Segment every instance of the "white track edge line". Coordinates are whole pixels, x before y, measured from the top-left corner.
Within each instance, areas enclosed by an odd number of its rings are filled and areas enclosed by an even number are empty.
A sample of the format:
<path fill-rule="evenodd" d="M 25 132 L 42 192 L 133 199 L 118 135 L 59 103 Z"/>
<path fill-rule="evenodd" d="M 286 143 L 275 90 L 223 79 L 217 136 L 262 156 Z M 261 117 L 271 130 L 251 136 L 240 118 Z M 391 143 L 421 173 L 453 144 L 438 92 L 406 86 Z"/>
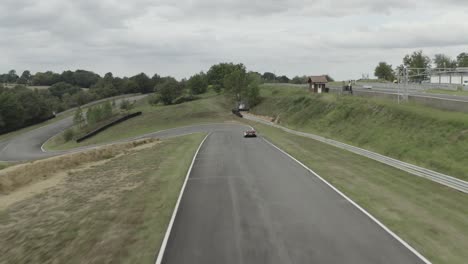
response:
<path fill-rule="evenodd" d="M 155 264 L 161 264 L 162 262 L 165 251 L 168 241 L 178 210 L 182 197 L 188 181 L 189 176 L 191 172 L 197 156 L 202 146 L 206 140 L 211 134 L 212 133 L 208 133 L 205 137 L 199 146 L 193 157 L 191 164 L 188 170 L 182 187 L 180 191 L 179 196 L 172 214 L 170 221 L 166 230 L 166 232 L 157 257 Z"/>
<path fill-rule="evenodd" d="M 428 260 L 421 254 L 387 227 L 368 212 L 352 200 L 323 178 L 304 164 L 289 154 L 272 143 L 266 139 L 262 137 L 263 140 L 284 154 L 290 158 L 295 161 L 323 182 L 340 195 L 357 208 L 372 220 L 393 237 L 418 257 L 426 264 L 430 264 L 432 263 Z"/>
<path fill-rule="evenodd" d="M 59 136 L 60 134 L 64 132 L 71 127 L 67 127 L 69 128 L 65 128 L 56 134 L 52 136 L 42 143 L 41 147 L 40 147 L 42 152 L 45 153 L 50 151 L 45 150 L 44 146 L 50 141 L 54 138 Z"/>

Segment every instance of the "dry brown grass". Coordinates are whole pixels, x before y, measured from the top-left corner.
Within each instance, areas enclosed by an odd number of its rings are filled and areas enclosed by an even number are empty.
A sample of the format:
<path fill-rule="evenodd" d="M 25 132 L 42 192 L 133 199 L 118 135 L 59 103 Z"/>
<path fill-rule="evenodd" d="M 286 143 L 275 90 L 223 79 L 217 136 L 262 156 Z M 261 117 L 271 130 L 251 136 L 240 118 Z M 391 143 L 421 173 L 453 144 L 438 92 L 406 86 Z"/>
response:
<path fill-rule="evenodd" d="M 129 142 L 109 145 L 77 153 L 69 154 L 31 162 L 10 167 L 7 168 L 0 171 L 0 195 L 5 195 L 27 185 L 40 181 L 47 180 L 57 173 L 66 170 L 70 170 L 78 167 L 84 164 L 112 158 L 120 154 L 124 154 L 133 149 L 134 148 L 147 144 L 157 142 L 159 139 L 145 139 Z"/>
<path fill-rule="evenodd" d="M 46 189 L 11 204 L 0 211 L 0 263 L 13 263 L 17 264 L 42 263 L 46 264 L 63 263 L 71 264 L 76 263 L 154 263 L 154 256 L 159 248 L 189 166 L 197 147 L 203 138 L 204 134 L 195 134 L 186 136 L 168 139 L 158 142 L 140 141 L 114 146 L 123 152 L 102 153 L 101 156 L 118 153 L 112 158 L 84 164 L 67 171 L 65 170 L 47 180 L 34 183 L 19 189 L 5 197 L 27 192 L 33 187 L 47 185 Z"/>

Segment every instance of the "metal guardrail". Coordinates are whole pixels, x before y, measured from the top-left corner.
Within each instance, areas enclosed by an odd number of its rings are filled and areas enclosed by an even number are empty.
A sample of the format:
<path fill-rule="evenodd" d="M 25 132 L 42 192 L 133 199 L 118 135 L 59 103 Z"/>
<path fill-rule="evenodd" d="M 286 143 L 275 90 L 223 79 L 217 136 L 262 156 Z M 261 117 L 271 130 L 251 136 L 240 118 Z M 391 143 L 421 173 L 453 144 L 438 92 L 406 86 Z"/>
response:
<path fill-rule="evenodd" d="M 383 155 L 360 148 L 343 143 L 335 140 L 329 139 L 319 136 L 313 134 L 296 131 L 273 123 L 250 115 L 244 115 L 244 118 L 281 129 L 286 132 L 297 135 L 313 139 L 339 148 L 347 150 L 356 154 L 361 155 L 399 169 L 420 177 L 422 177 L 449 187 L 468 194 L 468 182 L 453 177 L 411 164 L 394 159 Z"/>

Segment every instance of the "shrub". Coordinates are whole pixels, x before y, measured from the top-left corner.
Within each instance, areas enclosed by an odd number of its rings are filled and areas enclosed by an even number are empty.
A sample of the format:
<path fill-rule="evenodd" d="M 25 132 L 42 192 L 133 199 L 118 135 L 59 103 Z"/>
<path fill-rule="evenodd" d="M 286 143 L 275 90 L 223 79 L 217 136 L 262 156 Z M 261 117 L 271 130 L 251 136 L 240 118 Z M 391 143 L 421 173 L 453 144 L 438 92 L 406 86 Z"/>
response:
<path fill-rule="evenodd" d="M 130 111 L 132 108 L 133 110 L 134 104 L 132 103 L 128 100 L 122 100 L 121 104 L 120 105 L 120 109 L 127 111 Z"/>
<path fill-rule="evenodd" d="M 150 96 L 149 95 L 148 100 L 149 104 L 154 106 L 160 103 L 161 101 L 161 99 L 159 95 L 155 94 L 154 94 Z"/>
<path fill-rule="evenodd" d="M 66 130 L 63 136 L 64 140 L 67 142 L 73 139 L 75 135 L 75 133 L 74 129 L 71 128 L 71 129 Z"/>
<path fill-rule="evenodd" d="M 212 87 L 215 92 L 219 94 L 221 93 L 221 89 L 222 89 L 221 85 L 213 85 Z"/>

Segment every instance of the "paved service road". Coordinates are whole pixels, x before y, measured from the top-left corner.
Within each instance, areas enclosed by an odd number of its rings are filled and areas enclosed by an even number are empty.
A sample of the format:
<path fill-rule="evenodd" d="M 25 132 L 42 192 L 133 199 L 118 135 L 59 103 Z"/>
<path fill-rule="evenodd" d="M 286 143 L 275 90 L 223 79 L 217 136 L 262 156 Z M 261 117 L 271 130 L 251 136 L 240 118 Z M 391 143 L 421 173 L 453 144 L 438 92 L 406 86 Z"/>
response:
<path fill-rule="evenodd" d="M 425 263 L 413 253 L 340 195 L 297 163 L 260 138 L 243 139 L 240 128 L 227 132 L 214 132 L 208 137 L 197 156 L 184 193 L 169 239 L 162 263 L 326 263 L 353 263 L 360 264 L 373 263 Z"/>
<path fill-rule="evenodd" d="M 65 153 L 67 152 L 43 152 L 41 149 L 42 144 L 50 138 L 73 125 L 73 116 L 70 116 L 61 120 L 21 134 L 11 139 L 5 140 L 0 142 L 0 161 L 23 161 L 44 158 Z M 139 95 L 136 96 L 115 100 L 117 104 L 123 99 L 134 100 L 140 100 L 147 95 Z"/>

